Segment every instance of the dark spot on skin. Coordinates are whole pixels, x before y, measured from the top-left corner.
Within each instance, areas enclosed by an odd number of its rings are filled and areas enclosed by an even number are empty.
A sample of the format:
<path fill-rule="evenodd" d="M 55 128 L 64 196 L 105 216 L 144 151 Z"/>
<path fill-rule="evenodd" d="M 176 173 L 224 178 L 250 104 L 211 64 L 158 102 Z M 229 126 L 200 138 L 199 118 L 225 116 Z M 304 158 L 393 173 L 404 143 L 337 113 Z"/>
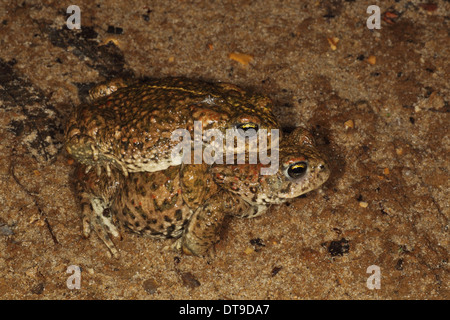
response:
<path fill-rule="evenodd" d="M 284 188 L 279 191 L 282 193 L 288 193 L 290 189 L 291 185 L 291 183 L 287 183 L 289 184 Z"/>
<path fill-rule="evenodd" d="M 168 222 L 172 222 L 172 219 L 170 218 L 166 215 L 164 217 L 164 221 Z"/>
<path fill-rule="evenodd" d="M 142 217 L 144 221 L 147 221 L 148 220 L 148 216 L 144 210 L 143 211 L 141 207 L 137 207 L 137 209 L 136 207 L 137 211 L 141 217 Z"/>
<path fill-rule="evenodd" d="M 107 218 L 110 218 L 111 216 L 111 212 L 109 208 L 105 208 L 107 209 L 104 209 L 102 215 Z"/>
<path fill-rule="evenodd" d="M 175 225 L 173 224 L 171 224 L 167 229 L 168 236 L 171 236 L 172 233 L 175 229 Z"/>
<path fill-rule="evenodd" d="M 125 227 L 131 230 L 129 222 L 125 221 L 123 223 Z"/>
<path fill-rule="evenodd" d="M 136 218 L 136 216 L 131 212 L 130 208 L 126 207 L 128 211 L 129 215 L 132 220 L 135 220 Z"/>
<path fill-rule="evenodd" d="M 178 221 L 182 220 L 182 211 L 181 209 L 177 209 L 175 213 L 175 219 Z"/>
<path fill-rule="evenodd" d="M 254 187 L 250 187 L 250 191 L 255 194 L 257 192 L 257 188 L 253 186 Z"/>

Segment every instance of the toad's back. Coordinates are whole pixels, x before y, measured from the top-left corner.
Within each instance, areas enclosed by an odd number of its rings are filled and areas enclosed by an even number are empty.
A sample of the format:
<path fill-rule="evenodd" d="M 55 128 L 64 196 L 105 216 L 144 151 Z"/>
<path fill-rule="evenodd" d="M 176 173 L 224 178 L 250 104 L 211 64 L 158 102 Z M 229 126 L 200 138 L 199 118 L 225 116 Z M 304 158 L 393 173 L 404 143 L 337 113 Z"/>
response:
<path fill-rule="evenodd" d="M 75 111 L 69 120 L 66 132 L 66 148 L 73 157 L 82 163 L 92 166 L 102 166 L 110 163 L 126 171 L 136 172 L 141 171 L 158 171 L 177 164 L 182 159 L 171 159 L 171 151 L 180 142 L 171 140 L 172 132 L 177 129 L 188 129 L 193 137 L 194 121 L 201 121 L 203 130 L 214 128 L 224 131 L 249 122 L 259 128 L 278 128 L 277 122 L 272 113 L 272 104 L 269 98 L 247 92 L 234 85 L 225 83 L 212 83 L 196 80 L 180 78 L 149 79 L 129 86 L 125 85 L 109 95 L 105 95 L 89 104 L 82 104 Z"/>

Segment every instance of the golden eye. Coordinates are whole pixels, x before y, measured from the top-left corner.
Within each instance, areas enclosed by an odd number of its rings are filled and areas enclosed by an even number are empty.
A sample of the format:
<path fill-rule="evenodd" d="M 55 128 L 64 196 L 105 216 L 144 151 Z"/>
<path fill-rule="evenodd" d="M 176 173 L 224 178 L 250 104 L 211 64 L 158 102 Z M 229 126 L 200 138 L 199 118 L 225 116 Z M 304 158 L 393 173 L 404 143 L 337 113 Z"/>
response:
<path fill-rule="evenodd" d="M 241 135 L 245 135 L 246 132 L 250 130 L 254 130 L 256 134 L 257 130 L 258 132 L 259 127 L 257 124 L 249 122 L 250 123 L 244 123 L 236 124 L 236 128 L 239 132 L 240 131 Z M 242 129 L 243 132 L 241 132 Z"/>
<path fill-rule="evenodd" d="M 288 176 L 295 179 L 302 177 L 306 172 L 308 167 L 307 163 L 302 161 L 303 162 L 300 162 L 294 163 L 290 165 L 287 171 Z"/>

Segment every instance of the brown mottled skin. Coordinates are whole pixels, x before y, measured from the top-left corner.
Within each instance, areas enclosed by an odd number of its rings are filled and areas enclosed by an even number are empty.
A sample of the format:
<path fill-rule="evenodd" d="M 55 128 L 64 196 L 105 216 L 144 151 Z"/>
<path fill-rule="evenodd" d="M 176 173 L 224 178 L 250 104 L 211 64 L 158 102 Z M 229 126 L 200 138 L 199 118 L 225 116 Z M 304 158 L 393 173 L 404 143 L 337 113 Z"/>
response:
<path fill-rule="evenodd" d="M 127 178 L 118 170 L 113 168 L 109 177 L 104 171 L 100 176 L 92 172 L 86 173 L 85 165 L 78 165 L 76 172 L 76 187 L 82 206 L 83 231 L 85 236 L 89 236 L 91 229 L 101 238 L 114 256 L 118 257 L 118 252 L 109 235 L 119 236 L 118 225 L 124 226 L 131 231 L 157 238 L 178 238 L 173 247 L 189 254 L 204 255 L 219 239 L 219 235 L 223 220 L 226 215 L 242 217 L 255 217 L 266 211 L 271 204 L 278 204 L 317 188 L 327 180 L 330 172 L 324 156 L 317 150 L 312 136 L 304 129 L 298 128 L 280 142 L 278 172 L 273 175 L 260 175 L 262 164 L 230 165 L 188 165 L 172 166 L 164 171 L 131 173 Z"/>
<path fill-rule="evenodd" d="M 142 82 L 130 83 L 118 79 L 92 89 L 90 93 L 93 101 L 79 106 L 70 117 L 66 129 L 66 149 L 70 155 L 81 163 L 87 165 L 87 169 L 105 167 L 109 175 L 111 167 L 120 168 L 126 176 L 129 172 L 155 171 L 163 170 L 172 165 L 180 165 L 181 159 L 171 157 L 171 151 L 180 142 L 171 140 L 172 132 L 177 129 L 188 129 L 193 138 L 194 121 L 201 121 L 203 130 L 215 128 L 224 133 L 226 129 L 237 128 L 243 125 L 249 125 L 256 130 L 278 128 L 278 124 L 272 112 L 272 102 L 269 98 L 248 92 L 234 85 L 226 83 L 211 83 L 204 81 L 181 78 L 165 78 L 161 79 L 150 79 Z"/>

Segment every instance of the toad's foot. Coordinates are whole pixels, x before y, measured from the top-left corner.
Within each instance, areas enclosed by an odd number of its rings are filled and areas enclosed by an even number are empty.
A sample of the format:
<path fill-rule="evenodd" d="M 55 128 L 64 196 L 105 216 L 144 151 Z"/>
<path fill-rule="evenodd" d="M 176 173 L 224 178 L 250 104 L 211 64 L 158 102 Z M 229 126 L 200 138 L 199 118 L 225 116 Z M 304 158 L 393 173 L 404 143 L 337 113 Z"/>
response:
<path fill-rule="evenodd" d="M 199 253 L 194 252 L 187 246 L 183 243 L 183 238 L 178 238 L 175 242 L 165 247 L 164 246 L 164 250 L 169 250 L 173 251 L 180 252 L 186 255 L 203 256 L 204 256 L 210 261 L 214 260 L 216 256 L 216 249 L 214 244 L 213 244 L 209 247 L 207 251 L 202 254 L 197 254 Z"/>
<path fill-rule="evenodd" d="M 106 170 L 107 176 L 109 179 L 111 176 L 111 167 L 109 163 L 105 163 L 105 165 L 104 165 Z M 128 171 L 124 165 L 119 164 L 121 170 L 125 177 L 128 177 Z M 102 166 L 100 165 L 96 165 L 96 175 L 100 177 L 102 173 Z M 86 169 L 84 173 L 87 174 L 89 173 L 93 166 L 86 166 Z"/>

